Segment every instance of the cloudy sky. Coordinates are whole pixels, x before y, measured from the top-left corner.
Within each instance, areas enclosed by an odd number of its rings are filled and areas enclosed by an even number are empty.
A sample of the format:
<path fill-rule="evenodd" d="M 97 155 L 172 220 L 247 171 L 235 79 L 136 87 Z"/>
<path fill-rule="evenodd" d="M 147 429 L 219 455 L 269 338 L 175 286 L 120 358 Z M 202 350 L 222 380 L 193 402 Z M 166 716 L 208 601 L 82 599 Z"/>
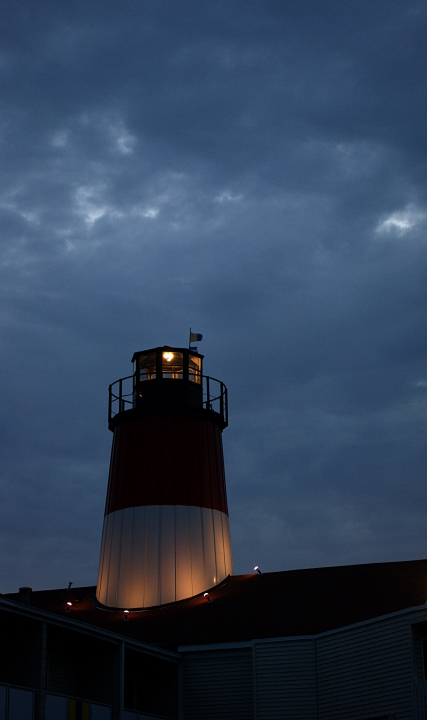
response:
<path fill-rule="evenodd" d="M 107 384 L 130 372 L 133 351 L 164 344 L 186 345 L 189 327 L 204 334 L 205 372 L 223 380 L 229 388 L 230 425 L 223 435 L 235 572 L 250 573 L 255 564 L 268 571 L 315 566 L 421 558 L 427 555 L 426 423 L 427 419 L 427 83 L 427 7 L 424 1 L 234 0 L 208 2 L 167 0 L 112 0 L 100 3 L 18 0 L 2 10 L 0 53 L 1 390 L 0 591 L 95 583 L 96 579 L 112 436 L 107 427 Z"/>

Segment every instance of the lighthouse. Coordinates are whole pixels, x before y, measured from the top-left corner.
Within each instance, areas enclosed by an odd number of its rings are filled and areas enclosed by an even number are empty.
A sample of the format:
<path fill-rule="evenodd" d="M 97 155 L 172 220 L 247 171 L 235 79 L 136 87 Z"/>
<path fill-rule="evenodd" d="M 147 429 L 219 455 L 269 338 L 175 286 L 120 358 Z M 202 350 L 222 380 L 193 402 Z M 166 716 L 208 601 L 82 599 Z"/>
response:
<path fill-rule="evenodd" d="M 165 346 L 133 353 L 133 374 L 110 384 L 108 422 L 113 437 L 96 596 L 101 604 L 108 607 L 127 609 L 152 607 L 174 602 L 205 592 L 225 579 L 233 570 L 221 431 L 228 425 L 227 390 L 224 383 L 203 374 L 203 356 L 191 349 Z"/>

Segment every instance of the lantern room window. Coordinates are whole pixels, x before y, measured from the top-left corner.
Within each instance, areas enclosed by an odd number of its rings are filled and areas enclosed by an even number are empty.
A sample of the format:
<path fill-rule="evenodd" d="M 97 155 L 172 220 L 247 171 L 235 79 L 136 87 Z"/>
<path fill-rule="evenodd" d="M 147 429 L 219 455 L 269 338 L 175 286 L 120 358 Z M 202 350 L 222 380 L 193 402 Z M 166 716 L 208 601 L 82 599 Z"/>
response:
<path fill-rule="evenodd" d="M 184 367 L 184 362 L 183 353 L 179 352 L 165 351 L 162 354 L 162 377 L 165 379 L 183 379 Z"/>
<path fill-rule="evenodd" d="M 202 380 L 201 369 L 201 358 L 189 354 L 189 380 L 198 384 L 201 384 Z"/>
<path fill-rule="evenodd" d="M 139 360 L 139 377 L 140 381 L 152 380 L 156 378 L 156 353 L 152 353 L 145 355 L 140 355 Z"/>
<path fill-rule="evenodd" d="M 167 346 L 162 347 L 140 353 L 135 353 L 132 359 L 134 366 L 133 380 L 134 388 L 134 392 L 144 382 L 154 380 L 158 381 L 167 380 L 174 380 L 187 381 L 202 386 L 203 379 L 202 372 L 202 367 L 203 357 L 184 348 L 174 348 Z M 154 391 L 154 384 L 150 389 Z M 143 392 L 148 391 L 147 386 Z"/>

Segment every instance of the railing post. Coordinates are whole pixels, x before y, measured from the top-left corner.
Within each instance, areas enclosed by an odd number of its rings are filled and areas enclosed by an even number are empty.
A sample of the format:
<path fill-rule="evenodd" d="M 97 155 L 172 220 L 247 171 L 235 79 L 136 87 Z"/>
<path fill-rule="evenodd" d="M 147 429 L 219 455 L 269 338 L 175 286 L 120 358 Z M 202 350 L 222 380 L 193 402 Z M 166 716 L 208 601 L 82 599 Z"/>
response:
<path fill-rule="evenodd" d="M 110 383 L 109 388 L 109 394 L 108 413 L 108 419 L 109 423 L 111 421 L 112 405 L 112 389 L 111 391 L 112 386 Z"/>
<path fill-rule="evenodd" d="M 206 390 L 207 394 L 206 405 L 206 409 L 209 410 L 210 408 L 210 393 L 209 376 L 206 376 Z"/>
<path fill-rule="evenodd" d="M 225 392 L 225 420 L 227 426 L 228 424 L 228 391 L 226 387 Z"/>
<path fill-rule="evenodd" d="M 224 420 L 224 389 L 223 382 L 221 382 L 220 385 L 220 411 L 221 419 Z"/>
<path fill-rule="evenodd" d="M 123 411 L 122 402 L 122 379 L 120 379 L 119 384 L 119 412 L 121 412 Z"/>

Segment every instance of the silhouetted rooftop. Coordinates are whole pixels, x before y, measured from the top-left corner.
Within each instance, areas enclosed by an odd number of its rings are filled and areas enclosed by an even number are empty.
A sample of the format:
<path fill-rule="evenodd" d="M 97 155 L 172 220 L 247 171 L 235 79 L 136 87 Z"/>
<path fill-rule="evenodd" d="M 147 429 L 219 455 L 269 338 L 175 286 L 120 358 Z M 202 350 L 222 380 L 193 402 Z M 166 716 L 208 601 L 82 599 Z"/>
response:
<path fill-rule="evenodd" d="M 202 595 L 170 605 L 141 611 L 131 611 L 125 623 L 123 611 L 111 611 L 96 605 L 95 586 L 32 592 L 31 606 L 56 614 L 65 615 L 67 601 L 72 602 L 70 618 L 154 645 L 175 649 L 179 646 L 212 643 L 246 641 L 254 639 L 316 634 L 424 604 L 427 600 L 427 560 L 409 561 L 308 569 L 229 577 L 219 586 L 209 591 L 211 604 Z M 19 593 L 3 596 L 11 600 L 19 600 Z"/>

